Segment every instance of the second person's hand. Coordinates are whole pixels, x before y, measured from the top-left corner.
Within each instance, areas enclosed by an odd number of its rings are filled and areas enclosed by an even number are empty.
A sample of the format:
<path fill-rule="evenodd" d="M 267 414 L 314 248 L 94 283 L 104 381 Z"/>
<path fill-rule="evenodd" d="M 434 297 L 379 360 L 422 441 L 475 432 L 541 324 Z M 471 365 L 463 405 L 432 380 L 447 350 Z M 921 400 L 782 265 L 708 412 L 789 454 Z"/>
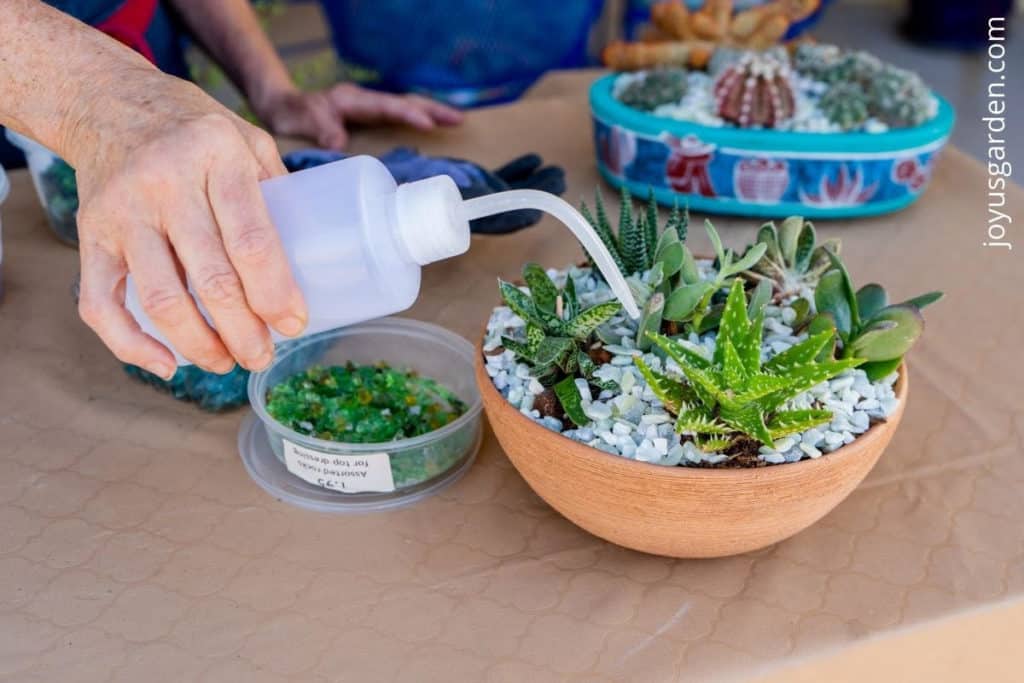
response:
<path fill-rule="evenodd" d="M 450 126 L 460 124 L 464 117 L 460 111 L 437 101 L 415 94 L 398 95 L 371 90 L 349 83 L 341 83 L 321 91 L 303 92 L 290 85 L 279 90 L 253 99 L 252 105 L 258 117 L 275 133 L 307 138 L 315 141 L 319 147 L 341 151 L 348 142 L 347 124 L 384 124 L 405 125 L 421 130 L 431 130 L 439 126 Z"/>

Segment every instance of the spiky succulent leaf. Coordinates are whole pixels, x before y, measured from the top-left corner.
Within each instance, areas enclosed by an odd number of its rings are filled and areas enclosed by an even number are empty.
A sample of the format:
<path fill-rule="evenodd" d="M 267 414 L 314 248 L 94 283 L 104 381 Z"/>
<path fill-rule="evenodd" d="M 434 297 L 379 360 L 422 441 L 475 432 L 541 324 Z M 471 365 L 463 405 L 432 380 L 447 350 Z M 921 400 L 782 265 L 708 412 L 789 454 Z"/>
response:
<path fill-rule="evenodd" d="M 648 335 L 650 333 L 657 333 L 660 329 L 665 303 L 665 296 L 660 292 L 655 292 L 650 298 L 644 308 L 643 312 L 637 332 L 636 343 L 639 349 L 646 351 L 651 347 L 651 341 Z"/>
<path fill-rule="evenodd" d="M 724 388 L 719 373 L 714 367 L 700 368 L 688 362 L 685 357 L 681 359 L 674 359 L 689 382 L 701 403 L 709 410 L 713 410 L 723 399 L 727 401 L 730 397 Z"/>
<path fill-rule="evenodd" d="M 683 405 L 695 400 L 695 396 L 685 384 L 666 375 L 652 370 L 640 356 L 633 361 L 647 384 L 668 411 L 679 415 Z"/>
<path fill-rule="evenodd" d="M 528 344 L 511 338 L 503 336 L 501 341 L 504 348 L 513 352 L 516 357 L 530 364 L 535 363 L 535 350 L 530 348 Z"/>
<path fill-rule="evenodd" d="M 885 289 L 881 285 L 874 283 L 870 283 L 860 288 L 856 293 L 856 297 L 860 314 L 865 319 L 869 319 L 882 309 L 888 305 L 888 296 Z"/>
<path fill-rule="evenodd" d="M 875 314 L 865 325 L 861 333 L 851 340 L 849 346 L 844 349 L 844 354 L 855 355 L 870 361 L 892 360 L 900 357 L 911 348 L 924 329 L 924 319 L 917 307 L 905 304 L 900 304 L 887 307 Z"/>
<path fill-rule="evenodd" d="M 680 411 L 675 426 L 676 433 L 695 436 L 702 435 L 712 435 L 725 436 L 731 434 L 734 430 L 727 425 L 717 420 L 699 406 L 689 406 L 685 409 Z"/>
<path fill-rule="evenodd" d="M 920 310 L 922 310 L 927 306 L 938 301 L 944 297 L 944 292 L 934 291 L 910 299 L 902 303 L 915 306 Z M 867 317 L 866 315 L 862 313 L 862 316 Z"/>
<path fill-rule="evenodd" d="M 759 400 L 758 404 L 767 412 L 776 408 L 784 403 L 816 385 L 864 362 L 862 358 L 845 358 L 845 359 L 800 365 L 792 367 L 784 376 L 787 380 L 787 386 Z"/>
<path fill-rule="evenodd" d="M 734 439 L 729 437 L 711 437 L 713 438 L 695 439 L 695 442 L 699 449 L 707 453 L 719 452 L 725 450 L 733 443 Z"/>
<path fill-rule="evenodd" d="M 689 343 L 681 340 L 672 339 L 660 334 L 648 334 L 649 338 L 657 346 L 671 359 L 680 364 L 684 362 L 699 368 L 707 368 L 711 367 L 711 362 L 696 350 L 686 345 Z"/>
<path fill-rule="evenodd" d="M 535 354 L 540 344 L 546 336 L 544 329 L 537 325 L 529 322 L 526 329 L 526 344 L 531 354 Z"/>
<path fill-rule="evenodd" d="M 714 283 L 706 281 L 683 285 L 671 292 L 667 298 L 664 310 L 664 319 L 672 321 L 683 321 L 689 319 L 698 308 L 701 302 L 714 288 Z"/>
<path fill-rule="evenodd" d="M 619 251 L 618 242 L 608 220 L 600 188 L 595 191 L 595 201 L 596 217 L 592 215 L 584 202 L 581 206 L 581 213 L 594 229 L 608 250 L 616 264 L 622 271 L 626 270 Z"/>
<path fill-rule="evenodd" d="M 774 356 L 764 364 L 764 371 L 781 375 L 786 373 L 790 368 L 813 362 L 834 338 L 835 332 L 832 327 L 816 334 L 811 335 L 805 340 Z"/>
<path fill-rule="evenodd" d="M 499 279 L 499 290 L 503 300 L 508 307 L 518 316 L 527 322 L 534 322 L 541 325 L 541 321 L 533 302 L 530 297 L 513 284 Z"/>
<path fill-rule="evenodd" d="M 765 413 L 756 404 L 734 405 L 723 404 L 720 411 L 719 416 L 722 421 L 731 426 L 736 430 L 753 437 L 770 447 L 775 447 L 772 437 L 765 423 Z"/>
<path fill-rule="evenodd" d="M 565 286 L 562 293 L 564 312 L 565 319 L 571 319 L 577 316 L 580 310 L 580 306 L 576 292 L 574 280 L 571 276 L 567 276 Z"/>
<path fill-rule="evenodd" d="M 718 342 L 714 356 L 714 363 L 720 366 L 724 365 L 724 352 L 727 345 L 721 342 L 726 341 L 735 350 L 745 356 L 748 350 L 750 327 L 750 323 L 747 314 L 747 303 L 743 283 L 740 279 L 735 279 L 732 283 L 719 326 Z M 757 340 L 759 353 L 759 340 Z"/>
<path fill-rule="evenodd" d="M 583 411 L 582 402 L 582 398 L 574 378 L 570 376 L 563 379 L 554 385 L 554 392 L 566 414 L 574 424 L 582 427 L 589 423 L 589 419 Z"/>
<path fill-rule="evenodd" d="M 833 414 L 827 410 L 809 409 L 804 410 L 780 411 L 774 414 L 772 418 L 767 424 L 768 429 L 773 439 L 781 438 L 792 434 L 801 432 L 832 420 Z"/>
<path fill-rule="evenodd" d="M 567 375 L 574 376 L 579 368 L 578 363 L 578 357 L 576 352 L 571 348 L 568 353 L 566 353 L 558 364 L 559 368 Z"/>
<path fill-rule="evenodd" d="M 849 300 L 846 294 L 842 273 L 836 270 L 830 270 L 822 276 L 815 290 L 815 300 L 816 308 L 819 313 L 826 313 L 831 316 L 842 340 L 846 342 L 853 330 L 853 315 Z"/>
<path fill-rule="evenodd" d="M 530 290 L 530 294 L 535 306 L 538 311 L 543 311 L 554 314 L 556 308 L 556 302 L 559 295 L 559 290 L 541 266 L 535 263 L 527 263 L 523 268 L 522 273 L 523 279 Z"/>
<path fill-rule="evenodd" d="M 658 207 L 654 194 L 654 188 L 649 186 L 647 208 L 645 226 L 645 242 L 647 249 L 647 267 L 650 268 L 653 262 L 656 248 L 658 241 L 658 220 L 659 216 Z"/>
<path fill-rule="evenodd" d="M 773 375 L 765 373 L 759 373 L 749 378 L 744 389 L 733 397 L 732 402 L 739 405 L 756 402 L 781 390 L 785 389 L 789 383 L 785 376 Z"/>
<path fill-rule="evenodd" d="M 564 358 L 575 349 L 575 345 L 572 339 L 565 337 L 546 337 L 539 345 L 534 355 L 536 365 L 544 367 L 552 365 L 560 365 L 564 362 Z"/>
<path fill-rule="evenodd" d="M 718 348 L 723 349 L 722 356 L 722 375 L 726 386 L 735 390 L 740 390 L 745 389 L 749 376 L 743 362 L 732 343 L 726 338 L 719 341 Z"/>
<path fill-rule="evenodd" d="M 595 305 L 582 311 L 565 324 L 565 330 L 566 334 L 580 341 L 586 340 L 598 327 L 609 320 L 620 311 L 621 305 L 616 300 Z"/>
<path fill-rule="evenodd" d="M 868 378 L 872 382 L 881 380 L 896 371 L 904 360 L 901 356 L 890 360 L 869 362 L 861 366 Z"/>
<path fill-rule="evenodd" d="M 644 269 L 646 254 L 646 248 L 644 242 L 644 234 L 642 225 L 634 218 L 632 202 L 628 189 L 623 188 L 621 199 L 618 235 L 621 256 L 626 268 L 626 273 L 631 274 L 639 272 Z"/>
<path fill-rule="evenodd" d="M 748 306 L 748 316 L 752 321 L 764 309 L 771 300 L 773 288 L 770 282 L 766 280 L 760 280 L 751 294 Z"/>

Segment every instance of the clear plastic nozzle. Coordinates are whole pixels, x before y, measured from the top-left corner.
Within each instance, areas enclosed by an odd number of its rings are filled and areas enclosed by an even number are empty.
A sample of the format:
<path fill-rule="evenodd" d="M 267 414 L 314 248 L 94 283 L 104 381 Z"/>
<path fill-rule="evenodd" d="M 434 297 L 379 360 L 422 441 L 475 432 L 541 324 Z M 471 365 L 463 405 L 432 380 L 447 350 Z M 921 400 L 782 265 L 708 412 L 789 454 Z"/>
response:
<path fill-rule="evenodd" d="M 565 224 L 581 243 L 601 272 L 613 293 L 622 304 L 627 314 L 633 319 L 639 318 L 640 312 L 637 304 L 625 279 L 606 247 L 592 227 L 574 207 L 556 195 L 541 191 L 524 189 L 500 192 L 463 201 L 463 210 L 467 221 L 504 212 L 523 209 L 536 209 L 550 214 Z"/>

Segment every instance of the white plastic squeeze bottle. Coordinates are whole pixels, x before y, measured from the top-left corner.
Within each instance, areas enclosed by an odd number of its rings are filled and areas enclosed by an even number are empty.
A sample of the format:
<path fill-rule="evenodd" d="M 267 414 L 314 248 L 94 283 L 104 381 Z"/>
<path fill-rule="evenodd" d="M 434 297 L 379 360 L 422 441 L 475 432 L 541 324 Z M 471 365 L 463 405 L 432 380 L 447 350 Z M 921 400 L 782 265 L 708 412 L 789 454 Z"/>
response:
<path fill-rule="evenodd" d="M 305 298 L 310 319 L 301 337 L 388 315 L 410 308 L 418 296 L 422 266 L 467 252 L 470 245 L 469 220 L 526 207 L 546 211 L 565 223 L 589 252 L 631 318 L 640 314 L 627 284 L 607 250 L 587 221 L 570 205 L 555 195 L 534 190 L 513 190 L 464 201 L 450 176 L 437 176 L 398 186 L 386 167 L 374 157 L 356 156 L 261 182 L 261 187 L 271 219 L 279 233 L 294 276 Z M 145 314 L 129 276 L 125 303 L 144 331 L 174 350 Z M 189 363 L 175 351 L 179 365 Z M 275 342 L 286 339 L 274 333 Z"/>

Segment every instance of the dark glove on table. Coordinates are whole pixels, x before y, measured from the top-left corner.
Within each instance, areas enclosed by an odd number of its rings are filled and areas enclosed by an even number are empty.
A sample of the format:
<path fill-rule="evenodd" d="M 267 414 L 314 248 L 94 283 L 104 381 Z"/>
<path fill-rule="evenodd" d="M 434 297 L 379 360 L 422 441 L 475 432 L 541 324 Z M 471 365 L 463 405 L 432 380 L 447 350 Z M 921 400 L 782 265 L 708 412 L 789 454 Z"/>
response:
<path fill-rule="evenodd" d="M 453 158 L 424 156 L 411 148 L 399 147 L 379 157 L 399 184 L 443 174 L 452 177 L 465 199 L 511 189 L 536 189 L 560 195 L 566 190 L 564 171 L 558 166 L 544 166 L 541 157 L 535 154 L 524 155 L 493 171 L 489 171 L 472 162 Z M 518 210 L 471 221 L 471 232 L 483 234 L 496 234 L 513 232 L 534 224 L 540 220 L 541 212 L 534 210 Z M 344 154 L 318 149 L 297 150 L 284 156 L 284 162 L 289 171 L 302 170 L 345 158 Z"/>

